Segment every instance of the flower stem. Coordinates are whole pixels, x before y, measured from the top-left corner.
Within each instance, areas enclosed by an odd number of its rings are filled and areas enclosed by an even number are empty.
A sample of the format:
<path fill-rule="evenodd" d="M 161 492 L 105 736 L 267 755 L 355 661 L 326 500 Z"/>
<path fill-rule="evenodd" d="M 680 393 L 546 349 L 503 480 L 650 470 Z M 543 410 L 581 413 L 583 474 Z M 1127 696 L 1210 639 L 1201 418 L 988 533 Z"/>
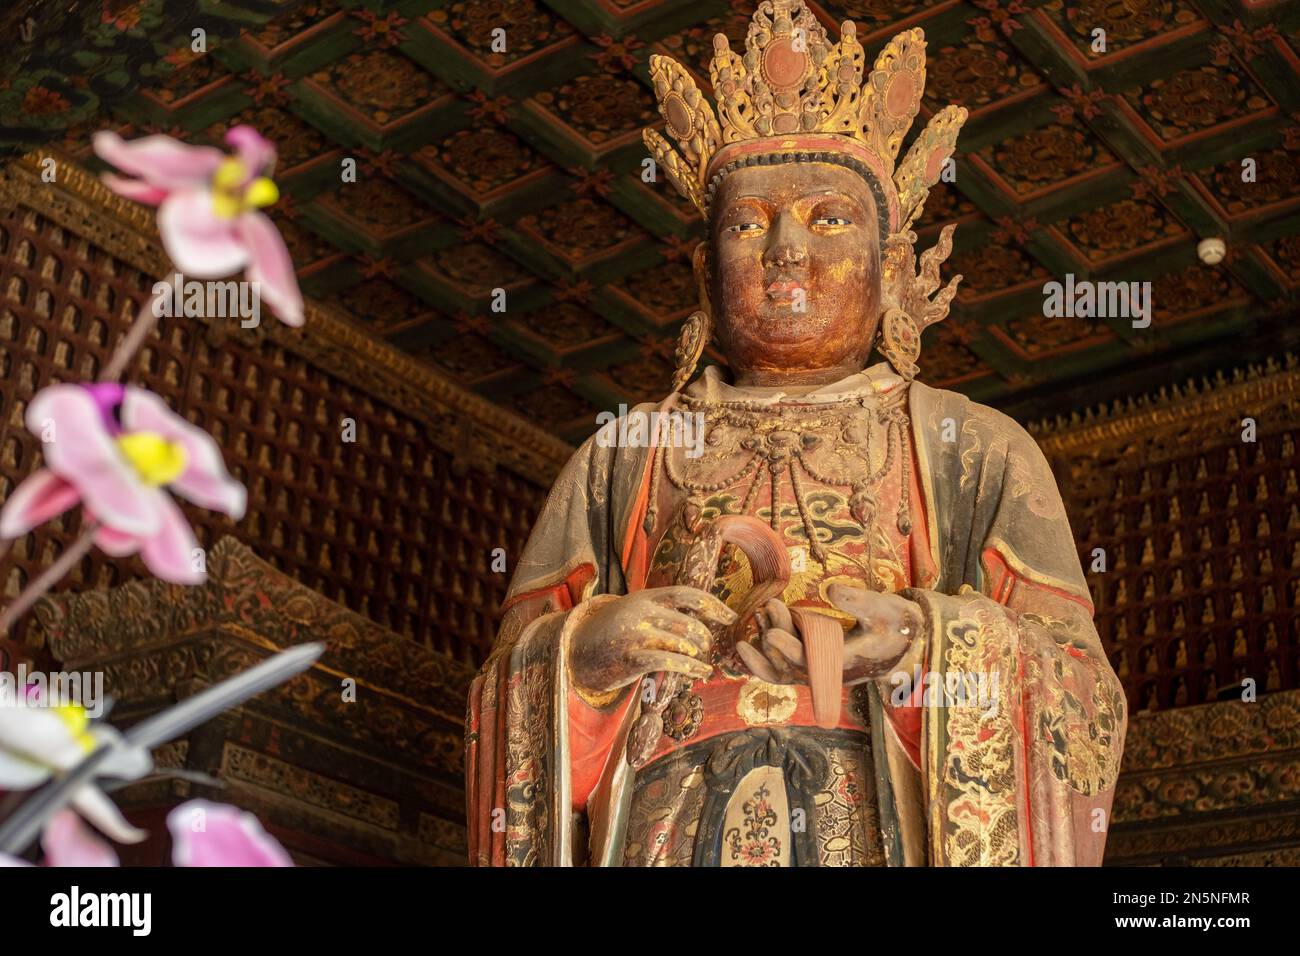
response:
<path fill-rule="evenodd" d="M 172 295 L 176 284 L 174 270 L 164 282 L 165 289 L 160 292 L 155 292 L 141 308 L 127 333 L 118 344 L 99 376 L 100 382 L 113 382 L 121 378 L 126 371 L 128 366 L 158 323 L 160 310 L 154 307 L 162 298 Z"/>
<path fill-rule="evenodd" d="M 90 521 L 75 541 L 47 568 L 33 581 L 26 586 L 9 606 L 0 613 L 0 636 L 7 635 L 12 624 L 61 579 L 90 551 L 94 543 L 94 534 L 99 526 L 98 522 Z"/>

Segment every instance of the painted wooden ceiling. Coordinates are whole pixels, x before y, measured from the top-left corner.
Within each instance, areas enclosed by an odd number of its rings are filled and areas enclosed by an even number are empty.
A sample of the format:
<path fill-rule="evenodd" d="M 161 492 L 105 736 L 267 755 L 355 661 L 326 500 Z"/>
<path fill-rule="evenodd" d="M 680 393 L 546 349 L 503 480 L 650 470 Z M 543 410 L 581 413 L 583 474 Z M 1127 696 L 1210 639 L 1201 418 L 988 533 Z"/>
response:
<path fill-rule="evenodd" d="M 177 3 L 73 2 L 25 19 L 45 5 L 19 2 L 3 17 L 23 41 L 0 81 L 0 144 L 11 152 L 49 141 L 89 161 L 89 133 L 106 125 L 136 136 L 153 130 L 215 143 L 233 123 L 250 123 L 279 143 L 282 202 L 271 212 L 290 243 L 304 290 L 472 390 L 574 442 L 592 432 L 599 410 L 664 396 L 669 384 L 675 333 L 696 302 L 688 254 L 700 232 L 692 210 L 665 182 L 643 183 L 641 127 L 661 123 L 649 87 L 647 57 L 666 52 L 688 65 L 706 90 L 712 36 L 720 30 L 741 46 L 755 0 L 451 0 Z M 927 88 L 914 134 L 932 112 L 951 102 L 971 110 L 957 152 L 956 182 L 935 188 L 918 231 L 924 248 L 947 221 L 960 223 L 946 272 L 965 276 L 950 319 L 926 333 L 920 377 L 1028 417 L 1051 414 L 1296 345 L 1300 281 L 1300 3 L 1247 0 L 831 0 L 808 4 L 832 32 L 849 17 L 870 56 L 900 28 L 922 26 L 930 43 Z M 1127 318 L 1045 318 L 1043 284 L 1068 274 L 1080 279 L 1152 282 L 1153 323 L 1136 330 Z M 1198 262 L 1196 243 L 1213 235 L 1227 240 L 1228 258 L 1215 268 Z M 195 28 L 207 31 L 208 52 L 191 51 Z M 357 160 L 357 182 L 343 183 L 342 161 Z M 491 310 L 492 289 L 506 290 L 506 312 Z M 506 52 L 492 51 L 496 28 L 505 29 Z M 1254 182 L 1242 181 L 1244 159 L 1254 159 Z"/>

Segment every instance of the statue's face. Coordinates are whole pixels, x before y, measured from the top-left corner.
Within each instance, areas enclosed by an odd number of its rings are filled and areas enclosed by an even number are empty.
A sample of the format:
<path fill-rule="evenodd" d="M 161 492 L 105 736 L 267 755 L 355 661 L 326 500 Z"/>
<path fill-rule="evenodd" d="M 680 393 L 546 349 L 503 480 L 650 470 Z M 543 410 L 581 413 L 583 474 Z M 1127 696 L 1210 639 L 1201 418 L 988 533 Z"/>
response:
<path fill-rule="evenodd" d="M 739 380 L 794 378 L 819 372 L 849 373 L 862 369 L 870 353 L 880 313 L 880 260 L 878 214 L 869 186 L 857 172 L 841 166 L 820 163 L 796 162 L 738 169 L 722 180 L 713 202 L 710 293 L 717 340 Z"/>

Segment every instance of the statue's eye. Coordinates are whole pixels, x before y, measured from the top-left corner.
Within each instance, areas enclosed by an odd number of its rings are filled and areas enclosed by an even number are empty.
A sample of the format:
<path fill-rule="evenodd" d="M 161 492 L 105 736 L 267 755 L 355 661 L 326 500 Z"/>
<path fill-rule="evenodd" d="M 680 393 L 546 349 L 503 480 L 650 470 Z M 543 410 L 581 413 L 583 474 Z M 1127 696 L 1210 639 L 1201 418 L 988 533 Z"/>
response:
<path fill-rule="evenodd" d="M 760 230 L 763 228 L 761 223 L 755 222 L 742 222 L 725 227 L 727 232 L 747 232 Z"/>
<path fill-rule="evenodd" d="M 827 215 L 818 217 L 813 220 L 813 225 L 821 225 L 834 227 L 851 225 L 853 221 L 846 217 L 840 216 Z"/>

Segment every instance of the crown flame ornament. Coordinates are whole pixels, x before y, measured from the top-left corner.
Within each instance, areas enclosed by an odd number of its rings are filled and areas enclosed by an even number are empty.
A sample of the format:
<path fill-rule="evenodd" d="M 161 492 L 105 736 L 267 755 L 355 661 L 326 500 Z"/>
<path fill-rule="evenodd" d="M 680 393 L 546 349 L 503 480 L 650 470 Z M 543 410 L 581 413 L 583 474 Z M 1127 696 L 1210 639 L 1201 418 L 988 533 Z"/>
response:
<path fill-rule="evenodd" d="M 925 83 L 925 37 L 918 27 L 897 34 L 881 51 L 864 83 L 865 55 L 851 20 L 842 24 L 840 41 L 831 45 L 821 24 L 800 0 L 762 0 L 752 17 L 743 58 L 731 50 L 726 35 L 716 34 L 709 76 L 717 98 L 717 114 L 682 65 L 668 56 L 650 57 L 651 76 L 661 116 L 680 153 L 657 130 L 646 128 L 642 137 L 654 160 L 681 195 L 693 202 L 707 222 L 715 191 L 725 174 L 745 164 L 794 161 L 830 162 L 858 170 L 872 187 L 880 218 L 883 306 L 877 347 L 901 376 L 910 381 L 916 374 L 921 331 L 944 318 L 962 276 L 958 275 L 939 291 L 938 266 L 949 256 L 954 225 L 944 226 L 936 246 L 922 254 L 918 276 L 912 227 L 953 151 L 968 111 L 950 104 L 932 117 L 896 169 L 894 160 L 917 114 Z M 678 345 L 674 392 L 688 382 L 711 334 L 712 320 L 704 307 L 686 321 Z"/>

